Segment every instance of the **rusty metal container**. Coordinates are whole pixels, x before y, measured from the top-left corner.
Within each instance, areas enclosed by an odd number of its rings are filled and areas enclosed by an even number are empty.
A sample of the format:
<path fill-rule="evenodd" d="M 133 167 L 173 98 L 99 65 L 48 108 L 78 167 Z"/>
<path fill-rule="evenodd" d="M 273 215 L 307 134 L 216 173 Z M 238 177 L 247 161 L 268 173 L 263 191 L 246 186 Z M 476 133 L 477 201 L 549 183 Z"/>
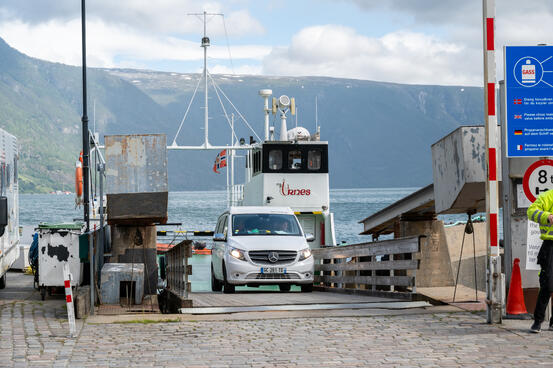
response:
<path fill-rule="evenodd" d="M 117 135 L 105 136 L 106 174 L 106 188 L 108 224 L 138 224 L 165 223 L 167 219 L 168 187 L 167 164 L 166 136 L 161 134 L 149 134 L 145 135 Z"/>

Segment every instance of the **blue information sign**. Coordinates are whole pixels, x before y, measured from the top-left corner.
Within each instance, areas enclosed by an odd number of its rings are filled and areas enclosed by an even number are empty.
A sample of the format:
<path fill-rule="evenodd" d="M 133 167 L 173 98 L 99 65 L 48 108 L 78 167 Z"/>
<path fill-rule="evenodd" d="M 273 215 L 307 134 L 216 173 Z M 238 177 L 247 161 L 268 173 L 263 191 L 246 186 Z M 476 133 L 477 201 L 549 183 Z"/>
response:
<path fill-rule="evenodd" d="M 506 110 L 507 157 L 532 157 L 553 156 L 553 46 L 506 46 L 504 52 L 505 68 Z"/>

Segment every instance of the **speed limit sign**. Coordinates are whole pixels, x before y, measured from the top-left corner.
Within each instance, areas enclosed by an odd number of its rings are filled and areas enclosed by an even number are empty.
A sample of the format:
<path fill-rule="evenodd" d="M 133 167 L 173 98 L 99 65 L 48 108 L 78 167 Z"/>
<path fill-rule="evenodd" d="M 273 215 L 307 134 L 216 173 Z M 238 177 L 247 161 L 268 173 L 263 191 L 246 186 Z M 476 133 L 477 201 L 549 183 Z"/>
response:
<path fill-rule="evenodd" d="M 524 175 L 523 180 L 523 189 L 525 194 L 529 201 L 534 202 L 538 195 L 548 190 L 553 189 L 553 160 L 545 159 L 534 162 L 531 166 L 529 166 Z"/>

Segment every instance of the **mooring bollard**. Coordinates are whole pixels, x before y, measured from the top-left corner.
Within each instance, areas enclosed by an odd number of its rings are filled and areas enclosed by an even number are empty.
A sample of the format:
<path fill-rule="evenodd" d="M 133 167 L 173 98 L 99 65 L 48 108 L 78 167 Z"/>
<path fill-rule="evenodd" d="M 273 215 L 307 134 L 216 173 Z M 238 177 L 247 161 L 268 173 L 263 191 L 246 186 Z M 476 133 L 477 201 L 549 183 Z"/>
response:
<path fill-rule="evenodd" d="M 70 333 L 70 337 L 76 337 L 76 327 L 73 300 L 71 281 L 71 276 L 69 266 L 66 262 L 63 267 L 64 279 L 64 283 L 66 298 L 67 310 L 69 326 Z"/>

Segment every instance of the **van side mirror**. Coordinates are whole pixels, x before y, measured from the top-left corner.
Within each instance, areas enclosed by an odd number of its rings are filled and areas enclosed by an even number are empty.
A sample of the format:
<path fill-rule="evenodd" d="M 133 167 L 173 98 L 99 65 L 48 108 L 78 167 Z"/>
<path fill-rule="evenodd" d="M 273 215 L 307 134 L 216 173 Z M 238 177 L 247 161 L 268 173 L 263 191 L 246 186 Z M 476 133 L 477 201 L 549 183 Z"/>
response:
<path fill-rule="evenodd" d="M 226 237 L 225 234 L 221 233 L 215 233 L 214 236 L 213 241 L 226 241 Z"/>
<path fill-rule="evenodd" d="M 0 236 L 4 236 L 5 228 L 8 224 L 8 201 L 7 197 L 1 195 L 0 200 Z"/>
<path fill-rule="evenodd" d="M 313 242 L 315 240 L 315 236 L 311 233 L 306 233 L 308 234 L 305 234 L 306 241 L 309 242 Z"/>

